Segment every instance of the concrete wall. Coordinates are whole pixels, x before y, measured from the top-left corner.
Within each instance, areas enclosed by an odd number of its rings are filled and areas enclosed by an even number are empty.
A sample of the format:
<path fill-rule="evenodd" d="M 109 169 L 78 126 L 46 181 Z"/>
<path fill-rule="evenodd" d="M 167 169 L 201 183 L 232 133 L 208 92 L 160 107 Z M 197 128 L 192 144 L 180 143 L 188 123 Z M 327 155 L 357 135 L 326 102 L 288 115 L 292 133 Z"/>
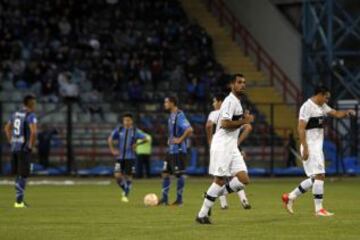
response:
<path fill-rule="evenodd" d="M 293 82 L 301 89 L 301 36 L 278 10 L 269 0 L 224 0 L 225 4 L 230 8 L 240 21 L 251 33 Z"/>

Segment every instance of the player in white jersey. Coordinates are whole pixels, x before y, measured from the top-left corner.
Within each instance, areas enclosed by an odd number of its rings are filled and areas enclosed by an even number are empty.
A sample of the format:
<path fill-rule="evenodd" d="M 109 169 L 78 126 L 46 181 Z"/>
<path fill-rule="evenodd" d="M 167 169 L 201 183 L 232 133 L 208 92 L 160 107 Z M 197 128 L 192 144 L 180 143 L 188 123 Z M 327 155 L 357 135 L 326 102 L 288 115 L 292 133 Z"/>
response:
<path fill-rule="evenodd" d="M 217 94 L 213 99 L 213 104 L 214 110 L 209 114 L 207 122 L 205 127 L 209 146 L 211 145 L 211 143 L 212 137 L 216 130 L 216 127 L 218 122 L 220 110 L 221 105 L 224 100 L 224 95 L 222 94 Z M 245 159 L 245 153 L 240 149 L 240 145 L 247 137 L 252 130 L 252 128 L 251 124 L 244 124 L 241 128 L 241 133 L 239 137 L 238 143 L 239 149 Z M 239 199 L 244 209 L 251 209 L 251 206 L 246 196 L 245 190 L 243 189 L 238 192 Z M 222 210 L 228 209 L 228 205 L 227 200 L 225 195 L 221 195 L 223 196 L 219 196 L 220 205 Z"/>
<path fill-rule="evenodd" d="M 210 160 L 209 173 L 214 176 L 214 181 L 207 191 L 205 197 L 203 204 L 196 218 L 196 221 L 201 224 L 212 224 L 208 215 L 217 197 L 242 190 L 249 182 L 249 178 L 247 172 L 247 168 L 243 158 L 238 148 L 238 139 L 240 128 L 243 124 L 251 123 L 254 119 L 254 116 L 248 113 L 243 113 L 240 97 L 246 86 L 246 81 L 244 76 L 240 74 L 235 74 L 230 81 L 231 92 L 225 99 L 221 106 L 219 116 L 216 133 L 214 135 L 211 142 L 210 153 Z M 226 182 L 226 178 L 233 176 L 230 182 Z"/>
<path fill-rule="evenodd" d="M 285 208 L 290 214 L 294 214 L 293 207 L 294 200 L 312 187 L 312 192 L 314 197 L 315 213 L 318 216 L 330 216 L 334 215 L 323 208 L 323 195 L 324 191 L 325 169 L 324 156 L 323 149 L 324 129 L 323 130 L 325 117 L 329 115 L 336 118 L 342 118 L 356 114 L 354 110 L 339 111 L 331 108 L 327 105 L 327 103 L 330 97 L 330 93 L 329 89 L 323 86 L 320 86 L 315 89 L 315 94 L 310 98 L 301 106 L 299 114 L 298 131 L 301 145 L 300 148 L 305 172 L 308 178 L 300 183 L 300 185 L 291 192 L 283 194 L 282 198 Z"/>

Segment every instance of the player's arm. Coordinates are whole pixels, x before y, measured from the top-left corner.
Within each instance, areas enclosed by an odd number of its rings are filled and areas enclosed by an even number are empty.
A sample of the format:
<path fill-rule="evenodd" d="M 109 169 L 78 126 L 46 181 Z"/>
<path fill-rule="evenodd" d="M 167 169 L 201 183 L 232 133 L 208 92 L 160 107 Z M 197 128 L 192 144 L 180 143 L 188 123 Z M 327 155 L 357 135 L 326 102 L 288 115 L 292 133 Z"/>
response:
<path fill-rule="evenodd" d="M 149 138 L 145 137 L 146 138 L 140 139 L 142 140 L 134 144 L 138 145 L 141 145 L 146 143 L 149 142 Z"/>
<path fill-rule="evenodd" d="M 347 110 L 343 111 L 339 110 L 332 110 L 327 114 L 329 115 L 336 118 L 343 118 L 351 116 L 354 116 L 356 114 L 354 110 Z"/>
<path fill-rule="evenodd" d="M 30 134 L 29 147 L 30 151 L 35 146 L 37 133 L 37 124 L 35 123 L 31 123 L 29 126 L 30 130 Z"/>
<path fill-rule="evenodd" d="M 183 142 L 186 138 L 191 136 L 193 132 L 193 128 L 191 126 L 187 128 L 182 135 L 183 136 L 177 137 L 179 138 L 174 138 L 172 142 L 174 143 L 172 144 L 179 144 Z"/>
<path fill-rule="evenodd" d="M 11 143 L 12 129 L 12 125 L 11 121 L 8 121 L 5 125 L 4 129 L 5 133 L 8 143 Z"/>
<path fill-rule="evenodd" d="M 242 127 L 244 127 L 244 129 L 240 135 L 238 141 L 238 145 L 240 145 L 248 136 L 252 130 L 252 125 L 250 124 L 246 124 Z"/>
<path fill-rule="evenodd" d="M 213 130 L 214 126 L 214 125 L 212 121 L 207 121 L 205 127 L 207 138 L 208 143 L 209 145 L 211 144 L 214 128 Z"/>
<path fill-rule="evenodd" d="M 306 140 L 306 126 L 307 122 L 301 119 L 300 119 L 298 123 L 298 131 L 300 143 L 303 147 L 302 157 L 305 162 L 308 159 L 309 155 L 308 146 Z"/>
<path fill-rule="evenodd" d="M 112 134 L 108 137 L 108 144 L 110 151 L 111 152 L 113 156 L 119 156 L 120 154 L 120 153 L 114 146 L 114 133 Z"/>
<path fill-rule="evenodd" d="M 230 130 L 240 128 L 242 125 L 247 124 L 248 124 L 254 121 L 254 117 L 252 114 L 246 113 L 245 112 L 243 119 L 238 120 L 222 119 L 221 122 L 221 126 L 222 128 Z"/>
<path fill-rule="evenodd" d="M 134 149 L 138 146 L 146 143 L 150 141 L 150 137 L 146 136 L 146 135 L 141 133 L 137 133 L 137 135 L 136 139 L 140 139 L 141 141 L 138 142 L 137 140 L 133 145 L 133 149 Z"/>

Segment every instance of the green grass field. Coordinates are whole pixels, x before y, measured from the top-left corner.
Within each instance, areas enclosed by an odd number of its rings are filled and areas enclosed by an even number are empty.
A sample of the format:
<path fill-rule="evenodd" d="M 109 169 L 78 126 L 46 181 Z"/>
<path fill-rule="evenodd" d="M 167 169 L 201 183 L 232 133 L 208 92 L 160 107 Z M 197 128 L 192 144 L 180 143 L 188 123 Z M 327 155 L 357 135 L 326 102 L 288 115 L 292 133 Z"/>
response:
<path fill-rule="evenodd" d="M 104 186 L 85 185 L 69 186 L 28 186 L 26 200 L 32 207 L 27 209 L 13 209 L 14 191 L 12 186 L 0 186 L 0 240 L 19 239 L 23 240 L 42 239 L 87 239 L 189 239 L 318 239 L 360 239 L 360 178 L 334 179 L 328 179 L 325 185 L 325 206 L 336 214 L 333 218 L 320 218 L 314 216 L 311 192 L 307 194 L 297 201 L 295 207 L 296 215 L 290 216 L 282 207 L 280 197 L 282 193 L 291 189 L 299 183 L 300 179 L 254 179 L 247 189 L 248 197 L 254 209 L 244 211 L 239 204 L 237 196 L 229 196 L 230 209 L 221 211 L 217 202 L 213 212 L 213 225 L 198 225 L 193 221 L 202 203 L 202 194 L 207 188 L 211 180 L 207 178 L 188 178 L 185 190 L 185 203 L 183 207 L 161 207 L 145 208 L 142 202 L 145 194 L 151 192 L 160 193 L 160 179 L 142 180 L 135 181 L 130 203 L 120 203 L 120 191 L 115 183 Z M 172 183 L 171 199 L 173 200 L 175 192 L 175 184 Z"/>

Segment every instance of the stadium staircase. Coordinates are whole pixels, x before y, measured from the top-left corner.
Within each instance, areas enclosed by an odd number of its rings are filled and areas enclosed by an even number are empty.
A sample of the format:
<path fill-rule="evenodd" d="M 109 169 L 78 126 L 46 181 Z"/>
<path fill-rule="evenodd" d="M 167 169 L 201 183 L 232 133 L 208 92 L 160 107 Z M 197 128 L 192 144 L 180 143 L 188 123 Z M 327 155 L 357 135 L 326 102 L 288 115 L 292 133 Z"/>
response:
<path fill-rule="evenodd" d="M 262 71 L 258 71 L 256 66 L 248 56 L 246 56 L 240 46 L 231 38 L 231 34 L 226 28 L 219 25 L 218 21 L 207 8 L 203 1 L 183 0 L 182 3 L 184 9 L 188 15 L 189 18 L 194 20 L 206 29 L 206 30 L 213 40 L 213 46 L 217 60 L 224 66 L 226 70 L 232 73 L 242 72 L 247 77 L 248 83 L 247 95 L 252 102 L 255 103 L 258 110 L 266 116 L 268 122 L 270 123 L 271 111 L 267 103 L 277 103 L 274 107 L 274 124 L 277 134 L 282 135 L 284 129 L 296 129 L 296 107 L 288 105 L 283 99 L 282 94 L 273 86 L 271 86 L 268 78 Z"/>

